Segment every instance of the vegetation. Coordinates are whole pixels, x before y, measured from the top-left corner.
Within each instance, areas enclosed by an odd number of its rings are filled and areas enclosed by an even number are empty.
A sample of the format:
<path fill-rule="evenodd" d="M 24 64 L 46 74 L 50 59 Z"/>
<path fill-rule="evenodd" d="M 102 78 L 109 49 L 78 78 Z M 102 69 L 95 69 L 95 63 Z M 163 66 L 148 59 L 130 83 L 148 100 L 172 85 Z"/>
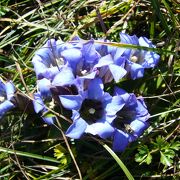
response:
<path fill-rule="evenodd" d="M 42 1 L 38 0 L 18 0 L 14 1 L 10 0 L 1 0 L 0 5 L 0 78 L 4 81 L 12 80 L 17 90 L 16 96 L 18 96 L 19 102 L 19 107 L 8 112 L 0 121 L 0 179 L 64 179 L 94 179 L 98 180 L 109 179 L 131 179 L 150 178 L 171 179 L 177 179 L 179 174 L 179 159 L 178 154 L 180 143 L 178 138 L 179 134 L 180 90 L 180 61 L 179 57 L 180 43 L 179 37 L 180 33 L 180 26 L 179 19 L 180 8 L 178 0 L 140 0 L 136 1 L 130 0 L 109 0 L 105 1 L 91 0 L 46 0 Z M 124 152 L 114 154 L 114 152 L 108 147 L 112 147 L 112 142 L 88 135 L 78 140 L 68 138 L 63 134 L 70 124 L 64 119 L 69 118 L 69 114 L 61 114 L 59 110 L 53 113 L 58 119 L 59 124 L 53 125 L 47 125 L 40 116 L 33 112 L 33 107 L 29 104 L 27 100 L 32 100 L 32 93 L 37 90 L 36 77 L 31 61 L 36 51 L 42 47 L 48 39 L 54 38 L 58 40 L 69 41 L 73 36 L 78 34 L 81 38 L 87 40 L 91 38 L 96 39 L 106 37 L 113 42 L 120 42 L 119 32 L 125 32 L 132 35 L 140 36 L 144 36 L 152 40 L 156 47 L 155 51 L 161 56 L 159 64 L 156 68 L 146 70 L 144 77 L 136 80 L 125 79 L 117 83 L 118 86 L 130 92 L 143 96 L 151 116 L 149 120 L 150 126 L 138 140 L 130 144 Z"/>

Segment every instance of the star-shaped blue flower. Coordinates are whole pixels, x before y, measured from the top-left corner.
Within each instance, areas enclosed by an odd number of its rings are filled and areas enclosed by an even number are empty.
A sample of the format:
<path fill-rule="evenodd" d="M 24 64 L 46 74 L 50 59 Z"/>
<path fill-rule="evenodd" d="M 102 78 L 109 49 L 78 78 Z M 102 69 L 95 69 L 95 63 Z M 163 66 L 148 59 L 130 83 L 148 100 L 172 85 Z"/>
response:
<path fill-rule="evenodd" d="M 159 61 L 160 57 L 158 54 L 152 51 L 141 50 L 123 49 L 125 50 L 122 55 L 122 57 L 126 59 L 126 67 L 127 71 L 130 73 L 132 79 L 135 79 L 143 77 L 145 68 L 152 68 L 156 66 Z M 155 48 L 155 44 L 154 46 L 151 41 L 145 37 L 141 37 L 138 39 L 136 35 L 131 36 L 127 34 L 123 33 L 120 33 L 121 44 L 122 43 L 148 47 L 153 48 Z"/>
<path fill-rule="evenodd" d="M 103 84 L 101 79 L 100 78 L 96 78 L 92 80 L 91 80 L 89 84 L 88 89 L 84 91 L 83 90 L 77 95 L 65 95 L 59 96 L 61 102 L 64 107 L 70 110 L 72 110 L 72 117 L 73 123 L 68 129 L 66 133 L 67 136 L 76 139 L 80 138 L 84 133 L 89 133 L 93 135 L 98 135 L 102 138 L 106 138 L 111 136 L 114 131 L 114 129 L 111 125 L 112 121 L 116 118 L 116 114 L 118 110 L 119 110 L 124 106 L 124 102 L 123 98 L 119 96 L 113 97 L 108 93 L 103 91 Z"/>
<path fill-rule="evenodd" d="M 121 110 L 117 112 L 117 118 L 113 121 L 113 125 L 115 128 L 115 132 L 113 136 L 113 147 L 114 151 L 121 151 L 125 150 L 125 149 L 129 143 L 136 140 L 144 131 L 144 130 L 148 128 L 148 124 L 147 121 L 150 115 L 149 114 L 146 106 L 142 98 L 143 97 L 136 98 L 136 96 L 132 93 L 130 94 L 125 91 L 121 89 L 116 87 L 114 95 L 117 96 L 121 96 L 125 102 L 124 106 Z"/>

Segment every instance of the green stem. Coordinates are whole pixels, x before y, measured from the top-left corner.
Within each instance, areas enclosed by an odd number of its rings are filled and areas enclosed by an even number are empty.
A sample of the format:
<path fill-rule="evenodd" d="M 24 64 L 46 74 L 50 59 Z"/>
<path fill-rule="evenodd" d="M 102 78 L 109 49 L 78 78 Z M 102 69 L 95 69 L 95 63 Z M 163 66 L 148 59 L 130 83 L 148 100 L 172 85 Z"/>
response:
<path fill-rule="evenodd" d="M 131 174 L 127 168 L 117 155 L 113 152 L 115 151 L 111 151 L 113 150 L 108 146 L 105 144 L 103 144 L 100 142 L 103 146 L 111 155 L 116 161 L 123 171 L 128 179 L 129 180 L 134 180 L 133 176 Z"/>
<path fill-rule="evenodd" d="M 49 157 L 47 156 L 43 156 L 27 152 L 24 152 L 10 149 L 2 147 L 0 147 L 0 152 L 4 152 L 9 154 L 20 155 L 18 156 L 23 156 L 31 158 L 39 159 L 41 160 L 53 162 L 58 163 L 60 162 L 54 158 Z"/>

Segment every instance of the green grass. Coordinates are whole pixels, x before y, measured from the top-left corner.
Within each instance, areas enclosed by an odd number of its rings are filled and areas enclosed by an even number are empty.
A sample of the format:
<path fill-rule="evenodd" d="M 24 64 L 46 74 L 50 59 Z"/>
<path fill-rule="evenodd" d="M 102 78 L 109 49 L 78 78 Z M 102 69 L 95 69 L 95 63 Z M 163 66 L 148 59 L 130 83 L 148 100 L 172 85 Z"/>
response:
<path fill-rule="evenodd" d="M 112 145 L 110 142 L 102 142 L 108 145 L 104 148 L 96 141 L 87 136 L 80 140 L 74 140 L 66 139 L 62 132 L 57 127 L 45 125 L 41 119 L 36 115 L 25 112 L 21 109 L 16 109 L 8 113 L 0 122 L 0 179 L 59 179 L 57 178 L 77 179 L 81 176 L 85 179 L 95 179 L 99 180 L 108 179 L 128 179 L 119 165 L 121 160 L 128 170 L 136 180 L 142 177 L 150 178 L 175 179 L 178 177 L 179 167 L 178 163 L 179 159 L 178 154 L 179 147 L 178 140 L 179 132 L 180 90 L 180 70 L 179 47 L 180 43 L 179 39 L 180 31 L 179 17 L 180 8 L 177 0 L 164 0 L 160 1 L 156 0 L 146 1 L 147 0 L 135 1 L 129 0 L 125 1 L 113 0 L 102 1 L 94 0 L 76 0 L 72 1 L 66 0 L 55 0 L 37 1 L 25 0 L 19 1 L 5 0 L 1 0 L 0 5 L 0 77 L 5 80 L 12 79 L 17 88 L 27 96 L 27 91 L 32 92 L 36 90 L 36 79 L 31 62 L 33 56 L 36 50 L 40 48 L 48 39 L 52 38 L 61 39 L 65 41 L 69 40 L 73 35 L 77 34 L 84 39 L 106 37 L 114 43 L 110 45 L 119 46 L 119 32 L 123 31 L 130 34 L 136 34 L 138 37 L 145 36 L 149 38 L 157 45 L 157 49 L 147 49 L 155 51 L 161 55 L 161 59 L 157 68 L 146 71 L 145 76 L 137 81 L 129 80 L 125 80 L 117 84 L 127 90 L 143 96 L 145 100 L 151 115 L 150 121 L 150 127 L 139 140 L 131 144 L 128 147 L 125 152 L 115 154 L 107 147 Z M 62 128 L 67 128 L 67 124 L 61 115 L 58 119 L 61 123 Z M 131 48 L 145 48 L 141 47 L 131 46 Z"/>

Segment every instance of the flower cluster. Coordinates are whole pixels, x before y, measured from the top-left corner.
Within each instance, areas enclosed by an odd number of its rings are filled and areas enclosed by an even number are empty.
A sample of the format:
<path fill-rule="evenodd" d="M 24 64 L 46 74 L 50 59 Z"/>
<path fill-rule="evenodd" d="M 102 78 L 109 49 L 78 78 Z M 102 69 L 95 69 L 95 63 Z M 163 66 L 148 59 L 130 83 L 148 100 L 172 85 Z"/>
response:
<path fill-rule="evenodd" d="M 55 120 L 53 116 L 47 116 L 50 106 L 61 105 L 61 109 L 71 111 L 72 123 L 66 132 L 66 136 L 76 139 L 80 138 L 86 133 L 99 136 L 104 139 L 108 138 L 113 140 L 113 149 L 116 151 L 123 151 L 129 143 L 136 140 L 148 126 L 149 113 L 142 97 L 136 97 L 134 93 L 129 93 L 122 89 L 113 85 L 123 78 L 128 78 L 135 79 L 143 77 L 144 73 L 144 69 L 155 67 L 159 60 L 159 55 L 151 51 L 112 46 L 107 40 L 101 39 L 97 41 L 93 39 L 89 40 L 84 40 L 76 36 L 68 42 L 57 41 L 53 39 L 48 40 L 45 45 L 36 52 L 32 60 L 37 79 L 37 91 L 34 95 L 33 106 L 34 104 L 34 111 L 40 115 L 46 123 L 53 124 Z M 13 84 L 9 82 L 5 84 L 0 81 L 0 95 L 4 98 L 0 106 L 0 118 L 10 109 L 15 106 L 11 101 L 14 91 Z M 151 41 L 144 37 L 129 36 L 128 34 L 120 33 L 121 43 L 155 48 Z M 115 88 L 113 93 L 108 93 L 104 87 L 105 84 Z"/>
<path fill-rule="evenodd" d="M 72 111 L 72 123 L 66 132 L 66 136 L 71 138 L 78 139 L 86 133 L 97 135 L 102 138 L 109 138 L 113 139 L 113 149 L 116 151 L 123 151 L 129 143 L 137 139 L 148 126 L 149 113 L 142 97 L 137 97 L 132 93 L 127 93 L 126 91 L 115 86 L 113 94 L 104 91 L 104 84 L 112 82 L 118 82 L 123 78 L 128 78 L 135 79 L 143 77 L 144 73 L 144 69 L 155 67 L 159 60 L 159 55 L 154 52 L 143 50 L 136 50 L 107 45 L 107 40 L 98 40 L 102 43 L 97 42 L 93 39 L 86 41 L 76 36 L 71 41 L 67 42 L 57 41 L 53 39 L 47 41 L 47 43 L 40 49 L 36 53 L 32 60 L 38 81 L 38 91 L 34 96 L 34 103 L 35 111 L 42 114 L 47 111 L 45 104 L 51 101 L 52 99 L 64 108 Z M 148 47 L 153 48 L 155 47 L 150 40 L 144 37 L 130 36 L 128 34 L 120 33 L 121 43 Z M 53 124 L 54 120 L 53 117 L 44 118 L 46 123 Z"/>

